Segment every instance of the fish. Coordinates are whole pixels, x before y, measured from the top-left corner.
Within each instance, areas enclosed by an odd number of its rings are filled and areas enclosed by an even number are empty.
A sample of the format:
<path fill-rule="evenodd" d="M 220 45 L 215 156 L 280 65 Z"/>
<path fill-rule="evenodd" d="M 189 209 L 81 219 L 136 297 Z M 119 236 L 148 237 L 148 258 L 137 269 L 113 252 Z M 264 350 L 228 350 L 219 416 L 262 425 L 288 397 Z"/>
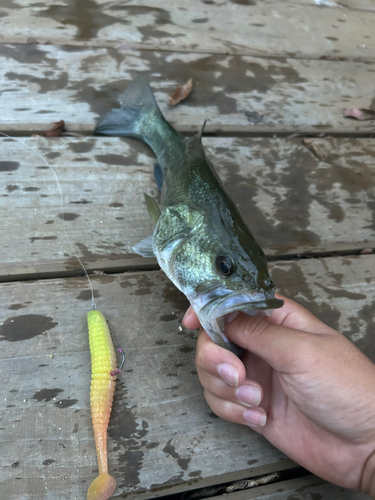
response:
<path fill-rule="evenodd" d="M 155 153 L 157 161 L 154 167 L 154 176 L 160 191 L 160 204 L 145 193 L 147 210 L 155 227 L 153 234 L 143 240 L 134 247 L 134 252 L 147 257 L 155 256 L 160 267 L 177 288 L 186 295 L 202 326 L 214 342 L 240 356 L 243 351 L 225 336 L 225 316 L 235 311 L 243 311 L 249 314 L 269 314 L 274 309 L 282 307 L 284 301 L 275 297 L 275 286 L 270 277 L 264 252 L 244 221 L 236 205 L 226 191 L 203 147 L 202 140 L 205 123 L 199 133 L 191 137 L 185 137 L 173 128 L 161 112 L 147 80 L 141 76 L 131 82 L 120 98 L 121 107 L 113 109 L 100 119 L 95 130 L 95 134 L 131 137 L 144 141 Z"/>

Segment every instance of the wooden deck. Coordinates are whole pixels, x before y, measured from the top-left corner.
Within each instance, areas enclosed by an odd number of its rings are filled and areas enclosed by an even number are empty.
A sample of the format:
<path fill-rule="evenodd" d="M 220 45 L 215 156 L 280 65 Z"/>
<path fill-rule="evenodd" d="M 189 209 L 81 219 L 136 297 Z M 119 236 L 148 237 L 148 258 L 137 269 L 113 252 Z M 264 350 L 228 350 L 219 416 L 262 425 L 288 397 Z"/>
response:
<path fill-rule="evenodd" d="M 173 500 L 216 495 L 227 500 L 295 500 L 304 499 L 363 500 L 366 496 L 331 485 L 302 470 L 254 431 L 216 418 L 204 400 L 194 365 L 196 334 L 179 326 L 188 302 L 158 268 L 156 261 L 135 256 L 131 248 L 152 231 L 142 194 L 158 195 L 152 172 L 153 155 L 145 145 L 130 139 L 91 136 L 98 117 L 116 105 L 119 95 L 137 74 L 146 75 L 167 118 L 181 132 L 194 133 L 208 119 L 204 144 L 221 177 L 271 261 L 270 270 L 279 291 L 299 301 L 329 325 L 341 331 L 375 362 L 375 253 L 375 208 L 375 121 L 344 119 L 345 108 L 375 108 L 375 8 L 372 0 L 264 0 L 141 1 L 73 0 L 34 2 L 23 0 L 3 0 L 0 5 L 0 131 L 14 135 L 48 159 L 60 179 L 64 201 L 67 234 L 91 275 L 99 309 L 106 315 L 112 332 L 126 352 L 126 366 L 119 378 L 109 433 L 109 466 L 119 485 L 113 498 L 148 499 L 173 495 Z M 61 500 L 86 498 L 86 492 L 97 471 L 89 402 L 90 366 L 86 318 L 90 305 L 89 286 L 64 236 L 59 190 L 51 170 L 22 144 L 1 137 L 0 181 L 0 375 L 0 498 L 5 500 Z M 279 471 L 278 481 L 245 490 L 222 486 Z M 167 96 L 192 76 L 195 88 L 187 100 L 172 109 Z M 43 138 L 42 132 L 61 119 L 77 137 Z M 302 141 L 308 135 L 313 140 L 314 148 Z M 263 118 L 256 125 L 253 114 Z"/>

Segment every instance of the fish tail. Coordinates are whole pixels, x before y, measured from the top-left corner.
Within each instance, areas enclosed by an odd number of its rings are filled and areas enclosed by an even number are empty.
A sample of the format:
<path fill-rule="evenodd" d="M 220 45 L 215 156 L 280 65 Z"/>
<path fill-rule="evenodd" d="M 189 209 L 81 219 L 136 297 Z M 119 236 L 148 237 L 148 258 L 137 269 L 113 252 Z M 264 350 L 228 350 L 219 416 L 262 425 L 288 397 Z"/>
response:
<path fill-rule="evenodd" d="M 184 150 L 184 138 L 165 119 L 159 108 L 152 91 L 148 83 L 143 77 L 139 76 L 130 84 L 120 98 L 121 108 L 114 109 L 101 118 L 95 130 L 96 134 L 133 137 L 141 140 L 150 146 L 156 155 L 160 164 L 164 175 L 165 170 L 169 163 L 175 161 L 177 156 L 180 156 Z"/>
<path fill-rule="evenodd" d="M 143 126 L 146 118 L 151 114 L 159 119 L 163 119 L 162 115 L 147 81 L 143 77 L 138 77 L 130 84 L 120 98 L 121 108 L 112 110 L 103 117 L 96 126 L 95 133 L 107 135 L 116 135 L 136 137 L 144 141 L 143 132 Z"/>

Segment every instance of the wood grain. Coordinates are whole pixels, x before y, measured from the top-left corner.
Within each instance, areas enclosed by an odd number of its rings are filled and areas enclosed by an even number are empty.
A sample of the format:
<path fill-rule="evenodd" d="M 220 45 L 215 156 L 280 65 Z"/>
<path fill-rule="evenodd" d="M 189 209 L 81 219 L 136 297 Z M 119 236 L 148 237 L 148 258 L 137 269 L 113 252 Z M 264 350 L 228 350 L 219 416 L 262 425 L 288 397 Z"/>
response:
<path fill-rule="evenodd" d="M 373 3 L 366 1 L 291 0 L 280 2 L 273 0 L 258 2 L 250 0 L 191 0 L 188 5 L 182 0 L 176 0 L 172 3 L 162 0 L 157 2 L 143 1 L 126 2 L 105 0 L 84 0 L 78 6 L 74 0 L 65 0 L 57 4 L 52 0 L 41 3 L 27 3 L 23 6 L 13 0 L 2 4 L 0 22 L 1 40 L 10 43 L 32 43 L 64 45 L 116 46 L 120 45 L 136 49 L 140 48 L 194 52 L 236 53 L 246 55 L 309 58 L 318 59 L 323 56 L 338 58 L 343 57 L 356 60 L 374 60 L 375 42 L 374 38 L 375 14 Z"/>
<path fill-rule="evenodd" d="M 53 272 L 67 276 L 83 272 L 65 237 L 62 216 L 64 212 L 66 231 L 76 250 L 90 270 L 106 270 L 112 272 L 125 269 L 155 268 L 156 260 L 142 260 L 131 248 L 154 231 L 143 198 L 144 192 L 157 198 L 158 192 L 152 173 L 154 160 L 149 149 L 136 140 L 113 138 L 63 138 L 57 139 L 27 138 L 24 143 L 37 149 L 54 167 L 61 184 L 64 202 L 64 211 L 61 206 L 59 190 L 53 174 L 40 158 L 23 145 L 7 139 L 1 139 L 2 157 L 0 164 L 0 201 L 1 211 L 0 274 L 2 280 L 53 277 Z M 344 251 L 375 247 L 375 173 L 373 167 L 375 159 L 375 141 L 371 139 L 313 139 L 321 155 L 320 159 L 298 139 L 204 138 L 204 144 L 230 194 L 237 203 L 247 223 L 269 256 Z"/>
<path fill-rule="evenodd" d="M 221 54 L 199 54 L 131 50 L 126 48 L 58 47 L 47 45 L 0 45 L 0 61 L 2 69 L 0 80 L 0 101 L 2 112 L 0 119 L 0 131 L 39 132 L 49 129 L 50 123 L 65 120 L 68 130 L 92 132 L 99 117 L 118 104 L 119 96 L 137 75 L 142 75 L 149 80 L 159 103 L 168 120 L 183 132 L 197 132 L 201 127 L 203 120 L 207 120 L 206 133 L 267 134 L 290 134 L 297 133 L 318 135 L 322 133 L 349 134 L 365 134 L 375 130 L 374 122 L 343 118 L 345 108 L 375 108 L 374 63 L 368 64 L 348 61 L 277 59 Z M 194 84 L 193 92 L 185 102 L 175 107 L 170 106 L 168 98 L 178 86 L 186 82 L 189 78 L 193 78 Z"/>
<path fill-rule="evenodd" d="M 109 464 L 118 484 L 117 496 L 124 494 L 142 494 L 146 498 L 242 478 L 291 467 L 291 463 L 260 436 L 246 428 L 215 418 L 204 400 L 194 365 L 196 333 L 178 327 L 188 303 L 160 271 L 93 277 L 93 283 L 99 309 L 106 315 L 114 339 L 125 349 L 126 365 L 119 379 L 109 433 Z M 1 442 L 0 475 L 1 496 L 10 500 L 82 498 L 96 472 L 96 461 L 89 407 L 90 364 L 86 320 L 86 314 L 90 307 L 90 293 L 84 278 L 4 284 L 0 286 L 0 337 L 2 344 L 0 363 L 2 382 L 0 389 Z M 375 355 L 372 333 L 375 323 L 373 299 L 375 255 L 364 256 L 317 259 L 271 263 L 271 274 L 281 292 L 295 298 L 332 327 L 339 329 L 374 361 Z"/>

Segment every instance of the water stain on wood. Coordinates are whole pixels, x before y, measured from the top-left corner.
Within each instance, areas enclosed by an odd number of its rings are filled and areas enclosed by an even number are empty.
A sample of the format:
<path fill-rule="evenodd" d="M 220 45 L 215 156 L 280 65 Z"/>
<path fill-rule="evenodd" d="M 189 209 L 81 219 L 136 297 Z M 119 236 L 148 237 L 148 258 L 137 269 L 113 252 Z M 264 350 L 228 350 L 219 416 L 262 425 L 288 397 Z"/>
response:
<path fill-rule="evenodd" d="M 95 143 L 96 142 L 92 140 L 90 141 L 70 142 L 68 145 L 71 150 L 76 153 L 86 153 L 90 151 L 94 148 Z"/>
<path fill-rule="evenodd" d="M 20 303 L 15 303 L 17 304 L 13 304 L 9 306 L 8 305 L 8 309 L 13 310 L 17 310 L 28 307 L 24 304 Z"/>
<path fill-rule="evenodd" d="M 69 80 L 69 76 L 67 72 L 62 72 L 58 77 L 54 79 L 48 78 L 40 78 L 25 74 L 16 73 L 12 72 L 9 72 L 4 75 L 8 80 L 13 81 L 17 80 L 23 82 L 27 82 L 27 84 L 34 83 L 38 85 L 39 87 L 38 93 L 47 93 L 53 91 L 57 91 L 65 89 L 67 87 Z M 51 112 L 48 109 L 47 112 Z"/>
<path fill-rule="evenodd" d="M 193 347 L 187 346 L 183 346 L 179 348 L 178 347 L 178 351 L 184 353 L 190 353 L 195 351 L 195 348 Z M 196 371 L 193 372 L 197 373 Z"/>
<path fill-rule="evenodd" d="M 71 213 L 61 213 L 56 216 L 63 220 L 68 221 L 73 221 L 77 219 L 77 218 L 81 216 L 79 214 Z"/>
<path fill-rule="evenodd" d="M 160 443 L 158 442 L 149 442 L 151 443 L 147 443 L 145 446 L 146 449 L 153 449 L 159 446 Z"/>
<path fill-rule="evenodd" d="M 55 407 L 62 408 L 62 409 L 70 407 L 77 403 L 79 401 L 76 399 L 65 399 L 57 401 L 54 404 Z"/>
<path fill-rule="evenodd" d="M 179 318 L 176 315 L 172 314 L 163 315 L 159 317 L 159 320 L 162 321 L 166 322 L 173 321 L 177 320 Z"/>
<path fill-rule="evenodd" d="M 45 466 L 47 466 L 57 461 L 54 459 L 47 459 L 45 460 L 41 463 Z"/>
<path fill-rule="evenodd" d="M 35 241 L 42 240 L 56 240 L 57 238 L 57 236 L 47 236 L 43 237 L 31 237 L 29 238 L 31 243 L 34 243 Z"/>
<path fill-rule="evenodd" d="M 100 29 L 119 23 L 125 25 L 130 23 L 126 20 L 122 20 L 117 16 L 111 16 L 103 12 L 103 7 L 92 0 L 82 0 L 78 3 L 74 0 L 65 0 L 65 5 L 52 5 L 44 10 L 41 10 L 33 15 L 52 19 L 64 26 L 69 25 L 74 26 L 77 30 L 75 40 L 83 41 L 92 39 L 96 37 Z"/>
<path fill-rule="evenodd" d="M 172 443 L 173 438 L 171 438 L 167 443 L 163 449 L 163 451 L 168 457 L 168 455 L 175 459 L 177 462 L 180 468 L 184 471 L 186 471 L 191 460 L 191 457 L 187 458 L 182 458 L 171 443 Z"/>
<path fill-rule="evenodd" d="M 310 221 L 309 206 L 312 197 L 309 191 L 309 179 L 310 163 L 315 161 L 308 152 L 301 149 L 289 151 L 288 168 L 276 172 L 277 165 L 283 162 L 284 158 L 280 157 L 280 152 L 272 148 L 272 144 L 269 139 L 260 141 L 267 153 L 267 175 L 258 169 L 255 175 L 246 177 L 242 175 L 239 165 L 226 160 L 227 155 L 226 148 L 218 148 L 218 152 L 226 156 L 220 158 L 220 165 L 226 169 L 224 185 L 234 200 L 250 229 L 263 247 L 272 248 L 277 244 L 278 253 L 286 253 L 296 246 L 296 242 L 303 245 L 316 246 L 320 241 L 320 236 L 309 229 Z M 271 217 L 266 217 L 256 200 L 259 191 L 268 189 L 275 200 L 275 209 Z M 282 196 L 279 189 L 272 189 L 272 185 L 276 183 L 286 189 Z M 243 139 L 236 139 L 234 146 L 241 147 L 245 144 Z M 253 157 L 248 155 L 249 162 L 254 161 Z M 264 174 L 268 177 L 262 181 Z"/>
<path fill-rule="evenodd" d="M 76 299 L 86 301 L 90 301 L 92 298 L 92 294 L 91 289 L 89 290 L 82 290 L 76 298 Z M 98 298 L 102 296 L 101 295 L 97 290 L 94 290 L 94 298 Z"/>
<path fill-rule="evenodd" d="M 231 2 L 239 5 L 243 5 L 247 6 L 256 5 L 256 2 L 253 0 L 230 0 Z"/>
<path fill-rule="evenodd" d="M 324 286 L 322 283 L 316 282 L 314 284 L 325 291 L 327 294 L 329 296 L 337 298 L 344 297 L 348 298 L 352 300 L 363 300 L 367 298 L 368 297 L 364 294 L 359 293 L 355 293 L 345 289 L 340 289 Z"/>
<path fill-rule="evenodd" d="M 11 161 L 0 161 L 0 172 L 8 172 L 17 170 L 19 168 L 20 164 L 19 162 Z"/>
<path fill-rule="evenodd" d="M 53 321 L 53 318 L 42 315 L 29 314 L 18 316 L 8 318 L 0 327 L 0 340 L 6 340 L 11 342 L 27 340 L 42 334 L 47 331 L 53 329 L 58 323 Z"/>
<path fill-rule="evenodd" d="M 327 301 L 319 302 L 310 284 L 314 280 L 306 275 L 298 265 L 291 265 L 284 268 L 273 268 L 271 274 L 273 280 L 275 280 L 276 285 L 280 283 L 282 286 L 281 293 L 290 297 L 295 297 L 298 302 L 329 326 L 337 330 L 339 327 L 339 322 L 342 312 L 330 305 L 329 297 L 333 294 L 329 293 Z M 331 292 L 328 288 L 326 292 Z"/>
<path fill-rule="evenodd" d="M 47 402 L 51 401 L 54 398 L 60 393 L 64 391 L 63 389 L 57 388 L 53 388 L 51 389 L 43 389 L 36 392 L 32 397 L 32 399 L 36 400 L 38 402 L 44 401 Z"/>
<path fill-rule="evenodd" d="M 184 477 L 185 472 L 181 471 L 178 475 L 176 475 L 165 481 L 160 483 L 155 483 L 151 484 L 150 489 L 151 492 L 156 492 L 165 490 L 165 489 L 173 487 L 173 486 L 182 482 Z"/>
<path fill-rule="evenodd" d="M 120 286 L 123 288 L 132 287 L 136 287 L 136 290 L 130 292 L 130 295 L 148 295 L 152 293 L 152 288 L 156 285 L 147 274 L 138 274 L 127 277 L 126 275 L 120 282 Z"/>
<path fill-rule="evenodd" d="M 141 448 L 142 442 L 147 435 L 148 431 L 148 423 L 144 420 L 138 425 L 136 410 L 127 404 L 127 393 L 126 386 L 123 380 L 118 379 L 116 388 L 114 405 L 108 431 L 108 435 L 110 439 L 110 452 L 112 456 L 116 456 L 120 466 L 118 470 L 121 474 L 121 477 L 117 479 L 119 487 L 129 490 L 134 490 L 140 483 L 140 473 L 143 462 L 144 452 Z M 121 401 L 121 406 L 118 402 Z"/>
<path fill-rule="evenodd" d="M 129 157 L 121 155 L 113 154 L 107 154 L 105 155 L 95 155 L 95 159 L 100 162 L 109 165 L 128 166 L 132 166 L 136 164 L 138 164 L 138 162 L 134 162 L 134 156 Z"/>
<path fill-rule="evenodd" d="M 14 60 L 20 63 L 25 64 L 33 64 L 38 65 L 44 63 L 46 63 L 53 67 L 57 65 L 57 60 L 52 58 L 48 57 L 48 53 L 42 50 L 34 45 L 19 44 L 11 46 L 2 45 L 0 48 L 0 55 Z"/>
<path fill-rule="evenodd" d="M 178 290 L 169 280 L 165 282 L 162 294 L 164 302 L 168 302 L 168 303 L 172 304 L 172 309 L 174 313 L 179 314 L 186 311 L 190 304 L 188 300 L 184 294 L 179 290 Z"/>

